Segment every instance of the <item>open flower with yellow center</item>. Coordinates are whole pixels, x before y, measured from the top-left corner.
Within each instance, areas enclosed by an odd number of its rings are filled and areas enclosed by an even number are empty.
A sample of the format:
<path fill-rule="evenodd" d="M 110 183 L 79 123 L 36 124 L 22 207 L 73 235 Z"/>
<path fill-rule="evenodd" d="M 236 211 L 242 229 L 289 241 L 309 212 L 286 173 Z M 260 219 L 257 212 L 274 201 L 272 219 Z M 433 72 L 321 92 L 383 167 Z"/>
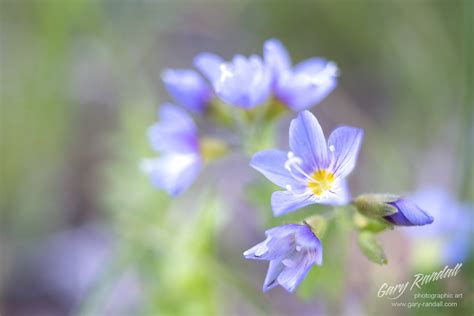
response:
<path fill-rule="evenodd" d="M 349 203 L 350 197 L 345 178 L 349 175 L 355 166 L 363 135 L 362 129 L 345 126 L 339 127 L 332 132 L 327 143 L 320 125 L 315 116 L 308 111 L 303 111 L 290 123 L 289 140 L 290 151 L 286 152 L 278 150 L 265 150 L 257 153 L 253 156 L 250 165 L 261 173 L 272 182 L 287 190 L 274 192 L 271 199 L 272 208 L 276 217 L 311 204 L 343 205 Z"/>

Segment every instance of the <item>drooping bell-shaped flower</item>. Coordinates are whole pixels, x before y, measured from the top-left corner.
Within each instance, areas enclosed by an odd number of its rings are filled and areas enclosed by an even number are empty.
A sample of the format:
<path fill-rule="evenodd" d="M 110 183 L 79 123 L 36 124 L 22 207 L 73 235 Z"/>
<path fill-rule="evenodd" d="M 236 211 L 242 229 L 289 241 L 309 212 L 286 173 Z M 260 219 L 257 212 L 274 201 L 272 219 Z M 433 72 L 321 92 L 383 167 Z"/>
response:
<path fill-rule="evenodd" d="M 268 271 L 264 282 L 263 289 L 265 292 L 279 285 L 292 293 L 305 277 L 308 272 L 314 264 L 321 265 L 322 263 L 323 248 L 321 243 L 308 225 L 290 224 L 276 227 L 266 231 L 266 240 L 249 249 L 243 253 L 244 257 L 248 259 L 263 260 L 270 261 Z"/>

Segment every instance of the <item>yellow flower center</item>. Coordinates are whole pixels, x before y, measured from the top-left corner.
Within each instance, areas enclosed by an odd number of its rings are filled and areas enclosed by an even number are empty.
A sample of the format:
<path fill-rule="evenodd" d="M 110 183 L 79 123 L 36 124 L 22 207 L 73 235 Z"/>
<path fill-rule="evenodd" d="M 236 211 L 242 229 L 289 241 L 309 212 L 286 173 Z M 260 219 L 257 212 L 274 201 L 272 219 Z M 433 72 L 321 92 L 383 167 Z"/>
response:
<path fill-rule="evenodd" d="M 309 189 L 313 192 L 314 195 L 319 196 L 323 194 L 326 191 L 331 189 L 333 185 L 334 181 L 334 175 L 333 173 L 329 171 L 324 169 L 322 169 L 315 171 L 311 176 L 311 180 L 309 180 L 308 185 Z"/>
<path fill-rule="evenodd" d="M 202 157 L 205 163 L 211 162 L 223 156 L 228 150 L 226 143 L 218 139 L 206 137 L 200 138 L 200 149 Z"/>

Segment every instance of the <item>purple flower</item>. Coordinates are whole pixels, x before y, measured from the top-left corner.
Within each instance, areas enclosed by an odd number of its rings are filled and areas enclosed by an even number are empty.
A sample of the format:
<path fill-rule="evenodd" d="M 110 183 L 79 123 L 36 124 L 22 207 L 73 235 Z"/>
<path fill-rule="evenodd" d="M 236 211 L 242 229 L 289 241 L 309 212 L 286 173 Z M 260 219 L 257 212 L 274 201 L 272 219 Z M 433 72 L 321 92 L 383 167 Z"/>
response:
<path fill-rule="evenodd" d="M 196 126 L 192 118 L 183 110 L 171 104 L 163 104 L 160 109 L 159 113 L 160 121 L 149 128 L 148 134 L 150 142 L 154 150 L 161 154 L 160 158 L 144 160 L 142 164 L 142 169 L 150 175 L 152 182 L 156 187 L 164 190 L 173 196 L 175 196 L 187 189 L 194 181 L 200 172 L 202 165 L 199 140 Z"/>
<path fill-rule="evenodd" d="M 429 242 L 433 242 L 433 240 L 441 240 L 443 260 L 448 264 L 462 262 L 468 256 L 470 249 L 470 234 L 472 227 L 472 205 L 465 204 L 461 203 L 448 193 L 442 189 L 435 187 L 427 187 L 418 191 L 410 197 L 414 202 L 422 208 L 430 212 L 436 219 L 432 225 L 421 227 L 415 230 L 406 229 L 405 233 L 419 240 L 425 240 Z"/>
<path fill-rule="evenodd" d="M 274 192 L 271 199 L 272 208 L 276 217 L 311 204 L 317 203 L 335 205 L 348 204 L 350 197 L 345 178 L 354 168 L 364 132 L 360 129 L 346 126 L 338 128 L 331 133 L 327 144 L 322 130 L 316 118 L 308 111 L 303 111 L 290 123 L 289 139 L 290 153 L 277 150 L 266 150 L 256 153 L 249 164 L 272 182 L 287 190 Z"/>
<path fill-rule="evenodd" d="M 293 68 L 291 66 L 291 60 L 287 51 L 281 42 L 275 39 L 270 39 L 264 43 L 264 57 L 266 65 L 270 68 L 273 78 L 273 92 L 278 99 L 294 111 L 301 111 L 316 105 L 320 102 L 336 87 L 337 83 L 338 67 L 334 62 L 319 58 L 311 58 L 300 63 Z"/>
<path fill-rule="evenodd" d="M 225 63 L 223 59 L 217 55 L 210 53 L 204 52 L 197 55 L 194 60 L 194 66 L 212 83 L 219 79 L 221 71 L 221 65 Z"/>
<path fill-rule="evenodd" d="M 196 57 L 195 62 L 196 67 L 206 76 L 211 83 L 216 93 L 224 102 L 244 108 L 249 109 L 254 107 L 263 103 L 269 98 L 271 90 L 271 74 L 269 70 L 265 65 L 260 57 L 254 55 L 248 58 L 241 55 L 236 55 L 231 62 L 225 62 L 218 56 L 208 53 L 202 53 Z"/>
<path fill-rule="evenodd" d="M 210 87 L 198 73 L 190 69 L 179 69 L 175 70 L 169 69 L 162 72 L 162 79 L 168 92 L 171 94 L 176 101 L 187 108 L 188 110 L 199 113 L 203 113 L 207 107 L 212 95 L 212 91 Z"/>
<path fill-rule="evenodd" d="M 266 231 L 266 240 L 249 249 L 243 253 L 244 257 L 248 259 L 265 260 L 270 261 L 269 268 L 263 286 L 264 293 L 279 284 L 289 292 L 293 292 L 305 277 L 307 273 L 314 264 L 321 265 L 322 261 L 323 248 L 321 242 L 307 225 L 293 224 L 289 224 L 276 227 Z"/>
<path fill-rule="evenodd" d="M 397 212 L 391 215 L 385 216 L 384 217 L 387 221 L 394 225 L 401 226 L 419 226 L 433 223 L 434 218 L 428 214 L 415 204 L 415 203 L 408 199 L 400 198 L 392 202 L 388 202 L 386 203 L 396 208 Z"/>

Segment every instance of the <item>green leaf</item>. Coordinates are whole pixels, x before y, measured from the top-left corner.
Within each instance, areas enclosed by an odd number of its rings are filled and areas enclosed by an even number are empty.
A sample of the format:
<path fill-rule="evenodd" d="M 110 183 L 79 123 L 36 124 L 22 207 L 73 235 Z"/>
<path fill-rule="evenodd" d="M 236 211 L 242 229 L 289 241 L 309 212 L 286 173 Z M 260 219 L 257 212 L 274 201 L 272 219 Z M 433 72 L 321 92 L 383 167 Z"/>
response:
<path fill-rule="evenodd" d="M 373 233 L 368 231 L 362 231 L 359 235 L 358 241 L 360 249 L 365 256 L 371 261 L 382 265 L 388 262 L 385 255 L 383 250 L 380 244 Z"/>

